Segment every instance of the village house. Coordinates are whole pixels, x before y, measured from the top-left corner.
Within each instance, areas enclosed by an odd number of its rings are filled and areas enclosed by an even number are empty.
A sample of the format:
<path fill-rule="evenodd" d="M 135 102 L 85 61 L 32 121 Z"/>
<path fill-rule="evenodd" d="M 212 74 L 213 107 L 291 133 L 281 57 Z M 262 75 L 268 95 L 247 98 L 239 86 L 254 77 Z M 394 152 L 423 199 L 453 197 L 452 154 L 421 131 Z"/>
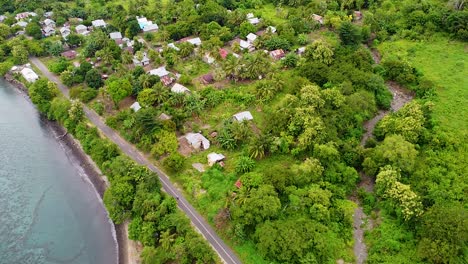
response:
<path fill-rule="evenodd" d="M 163 121 L 172 119 L 172 118 L 171 116 L 164 113 L 161 113 L 158 118 L 159 120 Z"/>
<path fill-rule="evenodd" d="M 171 48 L 177 51 L 181 51 L 180 50 L 178 47 L 176 47 L 174 43 L 170 43 L 167 45 L 170 49 Z"/>
<path fill-rule="evenodd" d="M 130 106 L 130 110 L 131 108 L 134 112 L 138 112 L 141 108 L 140 104 L 138 103 L 140 102 L 136 102 L 134 103 Z"/>
<path fill-rule="evenodd" d="M 316 14 L 312 14 L 312 18 L 321 25 L 325 24 L 324 23 L 324 20 L 322 16 Z"/>
<path fill-rule="evenodd" d="M 150 24 L 148 25 L 143 28 L 143 32 L 153 32 L 158 31 L 159 28 L 157 24 Z"/>
<path fill-rule="evenodd" d="M 268 26 L 266 30 L 267 32 L 272 34 L 275 33 L 276 33 L 277 29 L 276 28 L 272 26 Z"/>
<path fill-rule="evenodd" d="M 106 23 L 104 20 L 100 19 L 92 21 L 92 25 L 94 28 L 98 28 L 100 27 L 105 28 L 107 24 Z"/>
<path fill-rule="evenodd" d="M 15 17 L 17 21 L 18 21 L 28 18 L 32 16 L 33 17 L 37 16 L 37 14 L 33 12 L 21 12 L 23 13 L 18 13 Z"/>
<path fill-rule="evenodd" d="M 238 122 L 241 122 L 245 120 L 253 120 L 253 117 L 251 113 L 249 112 L 251 111 L 245 111 L 243 112 L 238 113 L 234 115 L 233 114 L 233 119 Z"/>
<path fill-rule="evenodd" d="M 257 39 L 257 35 L 253 34 L 254 33 L 250 33 L 246 36 L 247 42 L 248 42 L 252 44 L 253 44 L 256 39 Z"/>
<path fill-rule="evenodd" d="M 234 186 L 235 184 L 235 188 L 236 186 L 239 190 L 242 186 L 242 183 L 240 179 L 239 179 L 235 182 Z"/>
<path fill-rule="evenodd" d="M 213 83 L 214 81 L 214 77 L 212 73 L 208 73 L 208 74 L 203 75 L 201 78 L 202 83 L 206 85 L 209 84 Z"/>
<path fill-rule="evenodd" d="M 28 24 L 29 23 L 24 21 L 20 21 L 16 23 L 11 26 L 18 26 L 24 29 Z"/>
<path fill-rule="evenodd" d="M 133 60 L 134 65 L 137 66 L 144 66 L 149 65 L 150 61 L 150 59 L 148 57 L 146 52 L 144 52 L 142 57 L 140 59 L 138 55 L 134 55 Z M 138 51 L 137 54 L 139 53 Z"/>
<path fill-rule="evenodd" d="M 149 22 L 146 17 L 139 17 L 137 16 L 136 18 L 140 28 L 140 29 L 144 30 L 142 29 L 149 24 L 150 24 L 150 20 Z"/>
<path fill-rule="evenodd" d="M 161 78 L 165 76 L 167 76 L 171 73 L 166 70 L 165 66 L 161 66 L 161 67 L 154 69 L 151 70 L 147 73 L 151 75 L 155 75 Z"/>
<path fill-rule="evenodd" d="M 355 20 L 361 20 L 362 18 L 362 12 L 360 11 L 354 11 L 353 14 Z"/>
<path fill-rule="evenodd" d="M 208 64 L 212 64 L 216 61 L 215 60 L 209 53 L 205 53 L 205 54 L 202 59 L 204 59 L 202 60 Z"/>
<path fill-rule="evenodd" d="M 65 26 L 61 28 L 60 27 L 60 32 L 61 36 L 65 39 L 67 39 L 67 38 L 71 33 L 70 27 L 66 26 Z"/>
<path fill-rule="evenodd" d="M 260 19 L 255 17 L 253 18 L 248 19 L 249 23 L 253 25 L 256 25 L 260 23 Z"/>
<path fill-rule="evenodd" d="M 280 60 L 280 59 L 284 58 L 285 54 L 284 50 L 280 49 L 276 49 L 278 50 L 274 50 L 269 53 L 272 58 L 276 60 Z"/>
<path fill-rule="evenodd" d="M 202 43 L 201 39 L 198 36 L 197 38 L 193 38 L 186 40 L 187 42 L 191 43 L 191 44 L 196 46 L 200 46 Z"/>
<path fill-rule="evenodd" d="M 85 25 L 79 24 L 81 25 L 77 25 L 75 28 L 77 34 L 83 35 L 87 35 L 91 32 L 89 32 L 87 27 Z"/>
<path fill-rule="evenodd" d="M 49 37 L 50 36 L 55 35 L 55 28 L 50 26 L 44 26 L 46 27 L 42 28 L 42 32 L 45 37 Z"/>
<path fill-rule="evenodd" d="M 254 16 L 253 13 L 248 13 L 246 16 L 247 19 L 250 24 L 255 25 L 259 24 L 260 23 L 260 19 Z"/>
<path fill-rule="evenodd" d="M 20 71 L 20 72 L 24 79 L 30 83 L 32 83 L 39 79 L 39 77 L 32 69 L 25 67 Z"/>
<path fill-rule="evenodd" d="M 48 18 L 46 19 L 41 23 L 45 26 L 55 27 L 56 25 L 55 21 L 54 21 L 51 19 Z"/>
<path fill-rule="evenodd" d="M 306 47 L 299 47 L 296 51 L 297 54 L 299 55 L 303 55 L 305 53 Z"/>
<path fill-rule="evenodd" d="M 144 32 L 153 32 L 158 30 L 159 29 L 158 25 L 149 20 L 145 17 L 139 17 L 137 16 L 136 18 L 141 30 Z"/>
<path fill-rule="evenodd" d="M 184 86 L 178 83 L 176 83 L 172 86 L 171 91 L 171 92 L 178 93 L 190 93 L 190 90 Z"/>
<path fill-rule="evenodd" d="M 243 50 L 248 50 L 250 52 L 254 50 L 255 50 L 255 48 L 250 42 L 242 40 L 240 40 L 239 43 L 240 48 Z"/>
<path fill-rule="evenodd" d="M 221 154 L 215 153 L 214 152 L 207 155 L 208 164 L 210 167 L 219 162 L 223 161 L 225 158 L 225 156 Z"/>
<path fill-rule="evenodd" d="M 161 77 L 160 80 L 163 85 L 167 87 L 171 85 L 175 80 L 175 79 L 168 75 Z"/>
<path fill-rule="evenodd" d="M 222 59 L 226 59 L 227 55 L 229 54 L 228 51 L 222 48 L 219 49 L 219 54 Z"/>
<path fill-rule="evenodd" d="M 48 11 L 50 12 L 45 12 L 44 15 L 45 18 L 51 18 L 53 15 L 53 11 Z"/>
<path fill-rule="evenodd" d="M 112 40 L 122 40 L 122 34 L 119 32 L 111 32 L 109 35 Z"/>
<path fill-rule="evenodd" d="M 184 136 L 190 146 L 196 150 L 206 150 L 210 148 L 210 141 L 203 136 L 202 134 L 198 133 L 189 133 Z"/>
<path fill-rule="evenodd" d="M 76 52 L 75 50 L 71 50 L 63 52 L 62 51 L 61 56 L 62 56 L 66 58 L 71 60 L 76 58 L 77 53 Z"/>

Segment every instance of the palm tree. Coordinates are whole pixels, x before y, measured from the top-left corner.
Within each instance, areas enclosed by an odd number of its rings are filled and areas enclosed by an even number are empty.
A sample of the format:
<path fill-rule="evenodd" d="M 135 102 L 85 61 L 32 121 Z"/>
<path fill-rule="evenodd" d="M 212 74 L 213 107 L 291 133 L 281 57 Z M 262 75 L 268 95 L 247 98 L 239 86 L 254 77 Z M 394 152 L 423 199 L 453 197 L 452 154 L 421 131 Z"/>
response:
<path fill-rule="evenodd" d="M 229 56 L 224 62 L 222 66 L 223 69 L 228 77 L 228 78 L 232 79 L 236 81 L 239 74 L 240 67 L 239 66 L 239 61 L 236 57 L 232 56 Z"/>
<path fill-rule="evenodd" d="M 175 234 L 171 234 L 170 231 L 171 230 L 167 230 L 162 233 L 160 238 L 159 241 L 163 249 L 167 251 L 170 249 L 171 245 L 175 240 Z"/>
<path fill-rule="evenodd" d="M 129 64 L 132 63 L 132 59 L 133 57 L 129 52 L 125 51 L 122 54 L 121 58 L 123 63 L 125 64 Z"/>
<path fill-rule="evenodd" d="M 143 88 L 144 89 L 151 87 L 151 80 L 150 75 L 146 74 L 142 74 L 141 76 L 140 74 L 139 81 Z"/>
<path fill-rule="evenodd" d="M 111 64 L 114 59 L 111 49 L 106 47 L 106 48 L 103 49 L 96 52 L 96 56 L 100 57 L 101 59 L 106 65 Z"/>
<path fill-rule="evenodd" d="M 253 138 L 249 145 L 249 153 L 251 158 L 258 159 L 262 159 L 267 153 L 269 149 L 270 145 L 270 138 L 266 135 L 257 135 L 259 136 Z"/>
<path fill-rule="evenodd" d="M 169 96 L 169 91 L 167 88 L 163 86 L 160 83 L 153 86 L 154 91 L 155 89 L 156 95 L 156 102 L 159 104 L 163 103 L 168 100 Z"/>

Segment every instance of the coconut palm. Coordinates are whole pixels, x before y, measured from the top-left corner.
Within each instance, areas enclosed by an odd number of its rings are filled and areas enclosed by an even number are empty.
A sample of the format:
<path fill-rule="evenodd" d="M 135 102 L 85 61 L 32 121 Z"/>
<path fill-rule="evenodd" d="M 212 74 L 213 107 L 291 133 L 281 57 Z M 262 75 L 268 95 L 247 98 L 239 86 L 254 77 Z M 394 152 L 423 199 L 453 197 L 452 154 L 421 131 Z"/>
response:
<path fill-rule="evenodd" d="M 171 245 L 175 240 L 175 234 L 171 234 L 170 231 L 171 230 L 167 230 L 162 233 L 161 232 L 161 236 L 159 240 L 160 243 L 162 248 L 167 251 L 170 249 Z"/>
<path fill-rule="evenodd" d="M 122 53 L 121 60 L 122 58 L 122 63 L 127 64 L 128 64 L 132 63 L 132 59 L 133 57 L 129 52 L 125 51 Z"/>
<path fill-rule="evenodd" d="M 258 159 L 262 159 L 267 153 L 270 147 L 271 142 L 270 138 L 266 135 L 259 135 L 255 137 L 254 136 L 250 143 L 248 148 L 249 152 L 251 158 Z"/>
<path fill-rule="evenodd" d="M 141 76 L 140 74 L 139 81 L 143 88 L 144 89 L 151 87 L 152 84 L 150 75 L 146 74 L 142 74 Z"/>
<path fill-rule="evenodd" d="M 223 69 L 229 79 L 237 80 L 240 70 L 239 64 L 239 60 L 236 57 L 232 56 L 228 56 L 228 57 L 224 62 L 222 66 Z"/>

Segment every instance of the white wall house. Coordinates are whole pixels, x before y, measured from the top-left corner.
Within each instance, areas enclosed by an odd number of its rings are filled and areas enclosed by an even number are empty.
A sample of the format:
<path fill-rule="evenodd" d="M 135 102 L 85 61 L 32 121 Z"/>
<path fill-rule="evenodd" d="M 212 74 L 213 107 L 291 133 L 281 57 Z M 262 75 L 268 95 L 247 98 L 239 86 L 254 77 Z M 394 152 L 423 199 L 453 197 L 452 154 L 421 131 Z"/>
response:
<path fill-rule="evenodd" d="M 22 69 L 21 72 L 20 72 L 24 79 L 30 83 L 32 83 L 39 79 L 39 76 L 31 69 L 26 67 Z"/>

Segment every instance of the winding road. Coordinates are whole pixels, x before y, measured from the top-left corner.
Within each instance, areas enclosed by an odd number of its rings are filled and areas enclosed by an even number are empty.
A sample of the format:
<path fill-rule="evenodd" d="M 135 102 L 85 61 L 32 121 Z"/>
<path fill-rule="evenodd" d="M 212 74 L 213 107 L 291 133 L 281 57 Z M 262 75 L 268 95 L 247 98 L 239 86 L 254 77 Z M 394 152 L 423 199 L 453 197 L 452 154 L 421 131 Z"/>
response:
<path fill-rule="evenodd" d="M 88 119 L 107 137 L 113 142 L 119 146 L 122 151 L 136 162 L 147 167 L 152 171 L 158 174 L 160 180 L 164 191 L 175 198 L 177 198 L 178 207 L 188 216 L 192 223 L 208 242 L 217 253 L 222 261 L 227 264 L 240 264 L 241 262 L 235 254 L 216 233 L 210 225 L 206 221 L 184 197 L 180 191 L 171 183 L 168 177 L 164 172 L 154 165 L 139 151 L 131 144 L 122 138 L 114 130 L 107 126 L 98 114 L 84 105 L 83 109 Z M 61 83 L 58 77 L 51 73 L 43 63 L 37 57 L 33 57 L 29 59 L 42 73 L 46 77 L 57 84 L 60 91 L 69 99 L 69 91 L 67 87 Z"/>

